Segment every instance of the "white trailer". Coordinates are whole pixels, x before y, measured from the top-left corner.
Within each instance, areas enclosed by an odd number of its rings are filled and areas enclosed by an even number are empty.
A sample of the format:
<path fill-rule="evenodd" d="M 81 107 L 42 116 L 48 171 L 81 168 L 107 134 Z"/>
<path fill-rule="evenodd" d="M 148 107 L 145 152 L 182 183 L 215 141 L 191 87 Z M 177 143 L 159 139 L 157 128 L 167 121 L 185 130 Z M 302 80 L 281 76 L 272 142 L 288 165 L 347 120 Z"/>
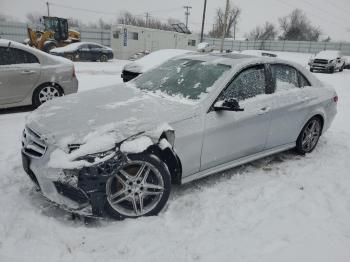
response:
<path fill-rule="evenodd" d="M 114 57 L 120 59 L 129 59 L 134 54 L 138 52 L 146 51 L 146 50 L 151 52 L 162 49 L 181 49 L 196 50 L 199 40 L 198 36 L 192 34 L 178 33 L 180 32 L 162 30 L 139 27 L 130 25 L 118 24 L 111 29 L 111 47 L 114 52 Z"/>

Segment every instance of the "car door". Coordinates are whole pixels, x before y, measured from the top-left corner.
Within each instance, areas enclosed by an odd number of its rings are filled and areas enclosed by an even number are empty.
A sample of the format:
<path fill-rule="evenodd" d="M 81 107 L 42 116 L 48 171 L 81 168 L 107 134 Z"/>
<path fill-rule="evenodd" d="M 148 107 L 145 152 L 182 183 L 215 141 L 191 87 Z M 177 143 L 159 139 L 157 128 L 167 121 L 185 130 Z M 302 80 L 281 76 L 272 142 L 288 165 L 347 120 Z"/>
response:
<path fill-rule="evenodd" d="M 309 112 L 309 105 L 317 98 L 313 89 L 307 88 L 310 84 L 306 77 L 300 72 L 292 66 L 284 64 L 270 64 L 272 81 L 274 88 L 274 94 L 271 96 L 275 98 L 272 103 L 270 112 L 271 118 L 271 130 L 270 130 L 266 148 L 271 148 L 295 142 L 297 138 L 303 123 Z"/>
<path fill-rule="evenodd" d="M 91 45 L 89 45 L 90 53 L 90 58 L 92 61 L 99 60 L 102 52 L 102 48 L 100 46 L 96 45 L 89 44 Z"/>
<path fill-rule="evenodd" d="M 88 44 L 82 44 L 79 48 L 78 50 L 79 60 L 85 61 L 90 60 L 91 60 L 91 58 L 89 46 Z"/>
<path fill-rule="evenodd" d="M 268 93 L 268 82 L 266 78 L 265 66 L 261 64 L 249 67 L 244 69 L 238 74 L 234 78 L 218 97 L 216 101 L 235 98 L 244 110 L 239 112 L 235 111 L 216 111 L 211 108 L 205 117 L 205 122 L 203 144 L 201 159 L 201 171 L 233 160 L 235 160 L 264 150 L 270 125 L 269 106 L 271 101 Z"/>
<path fill-rule="evenodd" d="M 23 100 L 36 86 L 39 78 L 41 69 L 39 61 L 36 56 L 26 51 L 20 49 L 8 47 L 0 47 L 0 104 L 7 104 L 19 102 Z"/>

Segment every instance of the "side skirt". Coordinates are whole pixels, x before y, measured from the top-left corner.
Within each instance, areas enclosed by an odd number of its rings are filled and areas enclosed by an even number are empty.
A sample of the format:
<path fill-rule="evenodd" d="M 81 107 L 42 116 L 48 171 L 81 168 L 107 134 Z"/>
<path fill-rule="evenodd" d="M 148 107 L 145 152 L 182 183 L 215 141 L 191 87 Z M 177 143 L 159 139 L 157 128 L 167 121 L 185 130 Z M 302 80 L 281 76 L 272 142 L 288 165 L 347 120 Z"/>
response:
<path fill-rule="evenodd" d="M 265 157 L 271 155 L 291 149 L 295 147 L 296 146 L 295 142 L 294 142 L 263 151 L 252 155 L 248 156 L 223 164 L 204 170 L 186 177 L 182 178 L 181 184 L 184 184 L 213 174 L 216 173 L 242 165 Z"/>

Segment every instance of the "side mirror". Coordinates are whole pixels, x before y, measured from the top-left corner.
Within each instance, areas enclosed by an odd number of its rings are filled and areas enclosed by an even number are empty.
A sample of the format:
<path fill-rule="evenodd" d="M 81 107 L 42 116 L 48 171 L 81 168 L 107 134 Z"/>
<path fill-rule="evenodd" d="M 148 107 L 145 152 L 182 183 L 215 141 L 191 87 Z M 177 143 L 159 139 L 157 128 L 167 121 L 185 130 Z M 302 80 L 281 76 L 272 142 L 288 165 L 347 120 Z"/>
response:
<path fill-rule="evenodd" d="M 221 101 L 217 101 L 214 105 L 214 110 L 217 111 L 244 111 L 244 109 L 242 108 L 240 108 L 238 101 L 235 99 L 228 99 Z"/>

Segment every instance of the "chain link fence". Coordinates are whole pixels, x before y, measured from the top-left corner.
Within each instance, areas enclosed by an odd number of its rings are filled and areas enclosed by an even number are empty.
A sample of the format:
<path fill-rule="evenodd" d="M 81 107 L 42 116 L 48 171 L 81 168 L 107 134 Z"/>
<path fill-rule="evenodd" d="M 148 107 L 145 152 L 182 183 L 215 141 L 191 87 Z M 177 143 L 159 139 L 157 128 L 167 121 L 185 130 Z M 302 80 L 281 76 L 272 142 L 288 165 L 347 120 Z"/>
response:
<path fill-rule="evenodd" d="M 308 53 L 316 53 L 322 50 L 337 50 L 341 51 L 345 55 L 350 55 L 350 43 L 346 42 L 324 42 L 302 41 L 287 41 L 269 40 L 265 41 L 259 40 L 255 41 L 249 40 L 245 41 L 235 40 L 230 40 L 226 39 L 224 42 L 224 50 L 235 50 L 239 51 L 251 49 L 256 50 L 281 51 L 295 52 Z M 220 49 L 221 39 L 211 38 L 205 38 L 204 41 L 211 44 L 215 46 L 216 49 Z"/>

